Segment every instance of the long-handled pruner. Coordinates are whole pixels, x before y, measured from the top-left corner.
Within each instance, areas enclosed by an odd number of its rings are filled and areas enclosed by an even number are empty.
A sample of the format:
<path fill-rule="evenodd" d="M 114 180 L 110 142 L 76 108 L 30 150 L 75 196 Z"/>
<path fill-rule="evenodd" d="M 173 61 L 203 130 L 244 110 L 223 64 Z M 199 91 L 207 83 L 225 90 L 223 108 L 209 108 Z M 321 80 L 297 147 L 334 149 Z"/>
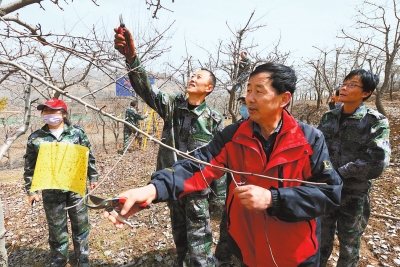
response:
<path fill-rule="evenodd" d="M 104 209 L 107 211 L 118 220 L 121 222 L 126 224 L 132 228 L 133 228 L 133 225 L 122 216 L 119 213 L 121 209 L 121 206 L 126 202 L 127 198 L 123 197 L 117 197 L 105 199 L 96 196 L 90 195 L 89 196 L 89 200 L 94 204 L 87 204 L 85 203 L 86 206 L 92 209 Z M 148 203 L 143 203 L 138 206 L 142 209 L 148 208 L 150 207 L 146 204 Z"/>
<path fill-rule="evenodd" d="M 124 54 L 127 55 L 130 51 L 129 41 L 130 41 L 127 35 L 126 34 L 125 29 L 125 25 L 123 21 L 122 14 L 119 17 L 120 22 L 120 26 L 118 28 L 118 33 L 124 36 L 125 38 L 126 44 L 124 46 Z"/>

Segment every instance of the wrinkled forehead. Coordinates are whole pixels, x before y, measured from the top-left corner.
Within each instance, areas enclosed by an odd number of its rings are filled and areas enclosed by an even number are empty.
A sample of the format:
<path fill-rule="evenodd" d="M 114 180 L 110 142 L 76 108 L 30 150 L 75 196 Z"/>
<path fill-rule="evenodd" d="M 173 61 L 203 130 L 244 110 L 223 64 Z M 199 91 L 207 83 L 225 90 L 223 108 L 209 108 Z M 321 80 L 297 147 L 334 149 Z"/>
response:
<path fill-rule="evenodd" d="M 194 75 L 200 75 L 205 78 L 208 77 L 210 77 L 210 73 L 208 71 L 204 70 L 200 70 L 196 72 L 195 71 Z"/>

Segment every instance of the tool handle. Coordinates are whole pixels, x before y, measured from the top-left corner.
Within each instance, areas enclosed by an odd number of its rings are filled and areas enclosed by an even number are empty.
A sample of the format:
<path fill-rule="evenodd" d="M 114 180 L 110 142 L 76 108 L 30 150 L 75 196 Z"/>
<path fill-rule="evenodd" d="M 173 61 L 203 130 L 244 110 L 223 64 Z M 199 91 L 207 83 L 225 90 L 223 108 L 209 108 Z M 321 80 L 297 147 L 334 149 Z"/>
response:
<path fill-rule="evenodd" d="M 119 26 L 118 29 L 118 34 L 124 35 L 125 32 L 123 27 L 121 26 Z"/>
<path fill-rule="evenodd" d="M 110 214 L 114 217 L 119 221 L 125 224 L 126 224 L 132 228 L 133 228 L 133 225 L 129 222 L 122 216 L 117 212 L 114 210 L 113 210 L 109 212 L 111 213 Z"/>
<path fill-rule="evenodd" d="M 137 204 L 138 205 L 140 209 L 148 209 L 150 208 L 150 204 L 149 206 L 146 202 L 142 202 L 144 203 Z M 119 203 L 124 204 L 126 202 L 127 198 L 125 197 L 119 197 Z M 136 202 L 135 204 L 136 206 Z"/>
<path fill-rule="evenodd" d="M 150 204 L 149 206 L 145 201 L 144 203 L 140 203 L 139 205 L 140 209 L 149 209 L 150 208 Z"/>
<path fill-rule="evenodd" d="M 125 38 L 126 45 L 125 43 L 124 48 L 124 54 L 127 55 L 129 53 L 130 49 L 129 43 L 129 39 L 125 32 L 125 27 L 121 25 L 118 28 L 118 33 L 124 36 Z"/>

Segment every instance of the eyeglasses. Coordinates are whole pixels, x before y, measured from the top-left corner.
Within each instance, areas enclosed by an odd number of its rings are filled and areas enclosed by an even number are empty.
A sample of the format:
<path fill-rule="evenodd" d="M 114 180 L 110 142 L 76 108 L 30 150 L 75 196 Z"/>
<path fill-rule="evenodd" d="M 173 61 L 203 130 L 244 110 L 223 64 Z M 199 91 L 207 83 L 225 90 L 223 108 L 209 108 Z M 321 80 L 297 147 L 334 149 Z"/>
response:
<path fill-rule="evenodd" d="M 356 87 L 358 87 L 363 88 L 363 87 L 356 84 L 350 84 L 342 83 L 338 85 L 340 86 L 338 87 L 342 88 L 346 87 L 347 88 L 352 89 Z"/>

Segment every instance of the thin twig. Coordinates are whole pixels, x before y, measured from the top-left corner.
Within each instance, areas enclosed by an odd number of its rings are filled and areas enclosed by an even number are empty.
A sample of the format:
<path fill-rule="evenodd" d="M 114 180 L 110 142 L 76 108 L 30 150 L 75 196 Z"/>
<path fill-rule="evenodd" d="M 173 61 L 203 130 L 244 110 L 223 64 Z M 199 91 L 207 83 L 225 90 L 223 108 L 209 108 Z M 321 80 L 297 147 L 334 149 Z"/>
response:
<path fill-rule="evenodd" d="M 2 59 L 0 59 L 0 64 L 4 64 L 11 65 L 19 69 L 23 72 L 27 74 L 34 79 L 38 80 L 38 81 L 65 96 L 99 113 L 104 116 L 108 117 L 113 120 L 125 124 L 130 127 L 134 129 L 136 132 L 145 136 L 156 143 L 174 152 L 178 155 L 182 157 L 203 165 L 218 169 L 226 173 L 229 173 L 242 175 L 253 176 L 272 180 L 284 182 L 294 182 L 304 184 L 316 185 L 321 186 L 326 186 L 326 183 L 320 183 L 312 182 L 296 179 L 284 179 L 248 172 L 242 172 L 231 170 L 228 168 L 223 167 L 214 165 L 207 162 L 204 162 L 188 154 L 167 145 L 163 143 L 159 140 L 149 135 L 145 132 L 139 129 L 133 125 L 126 121 L 118 118 L 109 113 L 105 112 L 103 108 L 99 108 L 90 104 L 75 96 L 68 93 L 49 83 L 41 77 L 34 74 L 22 66 L 15 62 Z"/>
<path fill-rule="evenodd" d="M 394 220 L 400 221 L 400 218 L 398 217 L 389 216 L 389 215 L 380 214 L 373 212 L 370 214 L 376 217 L 381 217 Z"/>
<path fill-rule="evenodd" d="M 82 202 L 83 202 L 86 197 L 90 195 L 99 188 L 101 184 L 108 180 L 109 176 L 109 175 L 115 168 L 124 157 L 128 149 L 131 145 L 136 139 L 137 133 L 136 133 L 131 140 L 128 145 L 127 148 L 115 163 L 110 169 L 104 177 L 97 185 L 94 189 L 89 191 L 86 195 L 84 195 L 80 201 L 74 205 L 70 206 L 64 208 L 64 210 L 68 210 L 69 209 L 77 206 Z"/>

